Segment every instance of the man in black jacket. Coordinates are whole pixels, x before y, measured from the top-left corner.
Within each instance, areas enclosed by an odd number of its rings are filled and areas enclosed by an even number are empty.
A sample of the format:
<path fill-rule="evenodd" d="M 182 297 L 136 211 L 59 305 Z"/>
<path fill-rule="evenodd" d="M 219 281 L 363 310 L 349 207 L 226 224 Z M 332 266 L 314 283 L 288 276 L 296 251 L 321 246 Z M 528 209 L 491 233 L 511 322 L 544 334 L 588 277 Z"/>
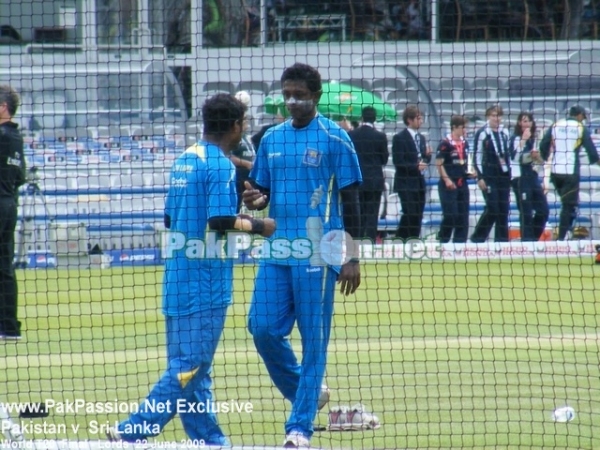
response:
<path fill-rule="evenodd" d="M 13 263 L 14 257 L 14 235 L 17 221 L 18 195 L 18 189 L 25 181 L 25 168 L 23 152 L 23 139 L 18 129 L 18 125 L 11 121 L 19 105 L 19 97 L 16 91 L 9 86 L 3 84 L 0 88 L 0 339 L 21 339 L 20 323 L 17 319 L 17 285 Z"/>
<path fill-rule="evenodd" d="M 359 127 L 348 133 L 354 144 L 363 177 L 363 182 L 359 189 L 359 199 L 361 211 L 361 237 L 367 237 L 374 242 L 376 238 L 379 209 L 384 186 L 383 166 L 387 163 L 389 156 L 387 140 L 385 133 L 376 130 L 373 125 L 376 120 L 376 110 L 372 107 L 365 107 L 362 111 L 362 122 Z"/>
<path fill-rule="evenodd" d="M 419 238 L 421 230 L 426 194 L 426 186 L 423 171 L 426 170 L 431 159 L 431 150 L 427 145 L 425 137 L 418 131 L 424 121 L 417 106 L 409 105 L 403 113 L 403 121 L 407 127 L 393 137 L 392 148 L 392 154 L 395 170 L 394 191 L 399 194 L 402 210 L 402 215 L 399 226 L 396 232 L 396 236 L 406 241 L 410 238 Z"/>

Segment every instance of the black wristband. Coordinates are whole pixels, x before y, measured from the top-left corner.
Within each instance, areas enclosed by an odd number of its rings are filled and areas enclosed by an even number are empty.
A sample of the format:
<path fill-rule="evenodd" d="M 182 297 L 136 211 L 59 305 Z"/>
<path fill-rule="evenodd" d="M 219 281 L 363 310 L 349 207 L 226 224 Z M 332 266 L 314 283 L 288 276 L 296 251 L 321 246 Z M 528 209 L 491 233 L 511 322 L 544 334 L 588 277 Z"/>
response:
<path fill-rule="evenodd" d="M 251 220 L 250 218 L 251 224 L 251 233 L 256 234 L 262 235 L 262 232 L 263 234 L 265 228 L 264 221 L 260 219 L 256 219 L 252 218 Z"/>
<path fill-rule="evenodd" d="M 351 263 L 358 263 L 360 262 L 359 258 L 352 258 L 348 261 Z"/>

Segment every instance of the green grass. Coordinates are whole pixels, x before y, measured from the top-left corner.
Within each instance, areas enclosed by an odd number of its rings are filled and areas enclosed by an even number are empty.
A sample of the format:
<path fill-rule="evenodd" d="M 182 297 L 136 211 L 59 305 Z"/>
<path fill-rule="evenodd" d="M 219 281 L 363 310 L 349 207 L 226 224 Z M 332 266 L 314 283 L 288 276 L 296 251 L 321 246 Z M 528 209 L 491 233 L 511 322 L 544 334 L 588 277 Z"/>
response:
<path fill-rule="evenodd" d="M 326 380 L 333 392 L 332 404 L 364 403 L 382 419 L 382 428 L 374 432 L 316 433 L 312 445 L 328 448 L 600 448 L 599 304 L 595 293 L 600 288 L 599 269 L 590 259 L 572 259 L 513 262 L 406 262 L 363 265 L 363 284 L 356 296 L 336 297 L 336 312 Z M 0 344 L 0 386 L 6 386 L 4 401 L 70 400 L 136 402 L 143 398 L 165 367 L 163 318 L 160 313 L 161 267 L 101 270 L 40 270 L 19 272 L 21 300 L 20 316 L 25 320 L 25 341 Z M 235 445 L 281 445 L 283 426 L 289 407 L 273 387 L 245 329 L 245 316 L 253 285 L 254 267 L 236 268 L 235 304 L 231 310 L 213 370 L 217 400 L 252 401 L 253 414 L 219 414 L 219 420 Z M 29 436 L 39 439 L 47 438 L 98 439 L 91 431 L 91 422 L 111 425 L 125 414 L 78 414 L 54 412 L 45 422 L 67 425 L 67 434 Z M 555 423 L 549 418 L 553 408 L 569 403 L 578 415 L 572 423 Z M 185 438 L 180 423 L 175 419 L 158 439 L 180 441 Z M 322 411 L 317 421 L 324 425 L 328 416 Z M 294 333 L 292 340 L 299 350 L 299 337 Z M 71 429 L 72 423 L 81 425 L 77 432 Z"/>

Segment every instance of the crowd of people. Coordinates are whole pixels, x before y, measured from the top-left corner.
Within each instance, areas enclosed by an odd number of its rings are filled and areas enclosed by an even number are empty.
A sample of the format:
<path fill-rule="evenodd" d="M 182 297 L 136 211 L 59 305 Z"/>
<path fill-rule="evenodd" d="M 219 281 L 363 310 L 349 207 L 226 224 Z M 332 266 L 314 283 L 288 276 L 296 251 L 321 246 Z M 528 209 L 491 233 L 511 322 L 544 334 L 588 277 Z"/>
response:
<path fill-rule="evenodd" d="M 405 240 L 420 238 L 426 199 L 426 173 L 433 159 L 439 176 L 438 189 L 442 218 L 437 236 L 440 243 L 482 243 L 489 239 L 493 228 L 493 242 L 509 242 L 509 215 L 512 190 L 519 215 L 519 235 L 521 241 L 539 241 L 546 229 L 549 217 L 549 207 L 546 196 L 551 183 L 560 198 L 562 206 L 556 236 L 557 240 L 564 240 L 576 219 L 579 200 L 579 150 L 584 149 L 591 164 L 598 164 L 599 157 L 588 128 L 584 126 L 587 110 L 577 105 L 570 108 L 569 116 L 554 123 L 539 140 L 534 115 L 524 110 L 518 115 L 511 136 L 503 125 L 503 108 L 499 105 L 492 105 L 485 111 L 486 123 L 476 131 L 472 142 L 466 138 L 468 119 L 457 114 L 450 119 L 450 133 L 439 142 L 435 153 L 420 130 L 423 123 L 423 116 L 416 105 L 408 105 L 403 112 L 404 129 L 393 136 L 391 148 L 392 159 L 395 170 L 393 192 L 398 194 L 401 210 L 395 237 Z M 382 195 L 375 195 L 384 183 L 383 169 L 387 162 L 387 155 L 378 150 L 385 134 L 374 131 L 369 132 L 370 145 L 364 143 L 363 132 L 353 131 L 345 120 L 339 125 L 348 130 L 364 170 L 370 179 L 361 186 L 362 237 L 375 241 L 378 232 L 372 226 L 377 223 Z M 468 186 L 470 179 L 480 189 L 485 203 L 484 209 L 469 237 L 470 193 Z M 358 131 L 369 125 L 370 109 L 365 107 L 366 114 Z"/>
<path fill-rule="evenodd" d="M 503 126 L 503 108 L 499 105 L 493 105 L 486 109 L 486 123 L 476 131 L 471 148 L 466 137 L 467 118 L 458 115 L 451 117 L 450 134 L 438 144 L 435 161 L 439 177 L 438 186 L 442 217 L 438 238 L 441 243 L 485 242 L 494 228 L 493 242 L 509 242 L 509 218 L 511 189 L 519 212 L 520 236 L 521 241 L 536 241 L 540 239 L 547 225 L 549 210 L 546 194 L 551 182 L 560 198 L 561 208 L 557 238 L 564 241 L 576 218 L 579 196 L 580 150 L 584 149 L 591 164 L 599 164 L 599 157 L 588 128 L 583 125 L 587 115 L 585 109 L 576 105 L 570 108 L 568 117 L 557 121 L 545 132 L 541 140 L 537 139 L 536 123 L 532 113 L 524 111 L 519 114 L 511 137 Z M 423 173 L 427 167 L 431 153 L 418 130 L 422 122 L 421 115 L 414 106 L 407 106 L 403 116 L 406 129 L 395 135 L 392 146 L 393 161 L 396 171 L 394 190 L 399 196 L 403 212 L 395 236 L 405 240 L 420 237 L 425 201 L 425 181 Z M 474 179 L 483 196 L 485 207 L 470 237 L 468 236 L 470 195 L 467 182 Z"/>

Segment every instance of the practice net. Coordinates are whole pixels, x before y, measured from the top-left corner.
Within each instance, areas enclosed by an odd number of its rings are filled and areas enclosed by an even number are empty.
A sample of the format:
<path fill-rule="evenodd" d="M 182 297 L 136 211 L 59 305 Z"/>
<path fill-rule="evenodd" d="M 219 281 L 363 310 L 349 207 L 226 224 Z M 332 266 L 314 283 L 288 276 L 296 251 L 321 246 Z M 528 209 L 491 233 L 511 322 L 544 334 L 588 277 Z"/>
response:
<path fill-rule="evenodd" d="M 13 182 L 0 180 L 1 252 L 0 291 L 0 448 L 198 448 L 231 444 L 235 448 L 274 448 L 299 443 L 317 448 L 600 448 L 598 421 L 600 381 L 597 289 L 600 266 L 600 171 L 596 147 L 600 134 L 600 48 L 598 41 L 599 6 L 597 1 L 387 1 L 276 2 L 252 0 L 136 0 L 84 1 L 0 0 L 0 119 L 15 122 L 23 139 L 22 152 L 15 152 L 10 132 L 0 134 L 0 171 L 5 175 L 26 167 L 19 189 L 12 260 Z M 237 215 L 235 172 L 238 183 L 247 176 L 270 195 L 270 206 L 260 211 L 241 206 L 246 232 L 227 233 L 206 219 Z M 134 415 L 152 390 L 156 409 L 146 443 L 110 442 L 107 437 Z M 341 280 L 354 280 L 358 258 L 361 283 L 355 293 L 343 296 L 333 274 L 343 264 Z M 219 336 L 219 313 L 232 296 L 214 357 L 199 361 Z M 275 235 L 267 240 L 255 232 L 269 215 L 277 219 Z M 245 119 L 235 122 L 235 104 L 219 95 L 232 94 L 247 107 Z M 11 92 L 9 85 L 21 98 L 16 113 L 10 115 Z M 331 290 L 336 292 L 330 334 L 327 327 Z M 305 67 L 285 71 L 299 62 L 319 71 L 321 85 Z M 11 264 L 15 265 L 18 307 L 15 314 Z M 300 378 L 289 348 L 303 365 Z M 315 401 L 330 400 L 315 413 Z"/>

